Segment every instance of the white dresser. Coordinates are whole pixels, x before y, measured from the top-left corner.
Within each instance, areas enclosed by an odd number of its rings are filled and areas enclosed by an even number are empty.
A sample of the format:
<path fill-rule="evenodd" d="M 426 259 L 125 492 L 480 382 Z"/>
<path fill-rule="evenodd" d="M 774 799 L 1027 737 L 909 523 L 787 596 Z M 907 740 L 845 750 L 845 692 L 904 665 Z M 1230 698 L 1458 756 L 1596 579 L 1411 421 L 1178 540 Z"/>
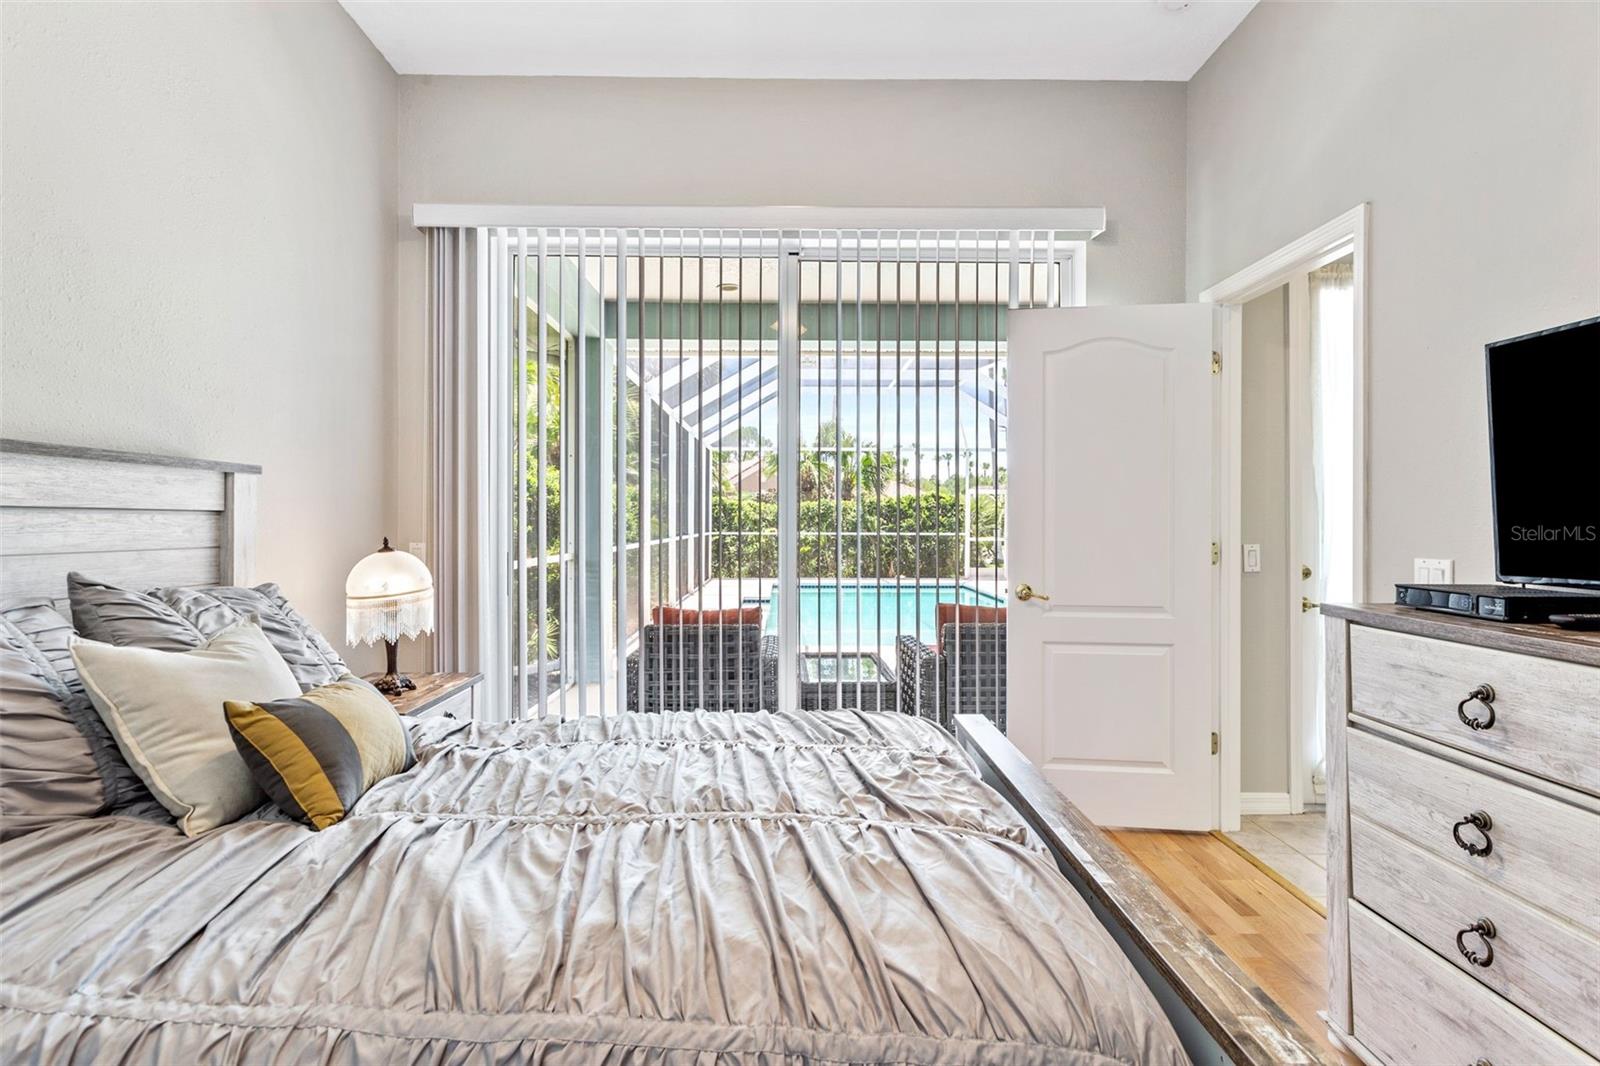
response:
<path fill-rule="evenodd" d="M 1506 625 L 1388 606 L 1328 607 L 1324 611 L 1328 643 L 1329 1025 L 1340 1042 L 1369 1063 L 1515 1066 L 1595 1062 L 1600 1053 L 1600 634 L 1567 632 L 1548 626 Z"/>

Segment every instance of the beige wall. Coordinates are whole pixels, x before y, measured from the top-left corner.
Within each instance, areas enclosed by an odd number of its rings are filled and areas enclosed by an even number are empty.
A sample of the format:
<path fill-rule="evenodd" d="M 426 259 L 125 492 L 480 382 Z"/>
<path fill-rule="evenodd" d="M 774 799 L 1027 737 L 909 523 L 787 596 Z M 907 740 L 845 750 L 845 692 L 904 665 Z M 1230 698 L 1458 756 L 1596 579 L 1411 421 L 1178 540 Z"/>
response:
<path fill-rule="evenodd" d="M 408 219 L 412 202 L 1106 206 L 1112 227 L 1090 247 L 1088 295 L 1093 304 L 1180 300 L 1363 199 L 1373 203 L 1370 401 L 1370 581 L 1377 594 L 1420 554 L 1456 557 L 1461 579 L 1487 577 L 1492 567 L 1481 368 L 1482 342 L 1600 310 L 1600 9 L 1593 5 L 1266 4 L 1261 4 L 1189 85 L 1136 83 L 679 81 L 397 77 L 333 4 L 4 5 L 2 421 L 9 436 L 260 461 L 265 465 L 260 566 L 333 635 L 340 631 L 340 580 L 350 564 L 380 532 L 423 538 L 422 242 Z"/>
<path fill-rule="evenodd" d="M 402 77 L 400 95 L 400 385 L 403 402 L 398 443 L 402 471 L 421 470 L 425 457 L 420 438 L 408 429 L 424 417 L 423 241 L 408 219 L 415 202 L 545 204 L 912 206 L 1105 206 L 1110 229 L 1090 246 L 1088 301 L 1101 304 L 1181 301 L 1183 294 L 1184 87 L 1178 83 L 795 81 Z M 408 540 L 426 535 L 420 481 L 402 479 L 398 523 Z"/>
<path fill-rule="evenodd" d="M 8 437 L 262 463 L 258 579 L 275 580 L 333 641 L 343 642 L 343 577 L 385 530 L 394 325 L 396 77 L 342 10 L 334 4 L 24 4 L 3 6 L 3 199 L 1 203 L 4 320 L 0 332 L 0 420 Z M 357 668 L 377 663 L 370 649 L 351 660 Z"/>
<path fill-rule="evenodd" d="M 1243 792 L 1288 792 L 1289 694 L 1288 636 L 1289 594 L 1284 575 L 1289 564 L 1288 457 L 1288 357 L 1287 288 L 1279 288 L 1244 305 L 1242 335 L 1242 431 L 1241 541 L 1261 545 L 1262 570 L 1241 575 L 1241 637 L 1242 641 L 1240 787 Z"/>
<path fill-rule="evenodd" d="M 1409 579 L 1415 556 L 1454 557 L 1459 581 L 1493 578 L 1482 345 L 1487 341 L 1595 314 L 1600 308 L 1600 10 L 1595 4 L 1263 3 L 1258 6 L 1189 84 L 1187 286 L 1192 295 L 1359 202 L 1370 201 L 1369 506 L 1369 593 L 1381 599 L 1391 582 Z"/>
<path fill-rule="evenodd" d="M 1137 303 L 1181 300 L 1183 283 L 1184 86 L 1176 83 L 1058 82 L 771 81 L 550 78 L 405 77 L 401 79 L 400 202 L 404 211 L 414 202 L 552 204 L 916 206 L 1106 206 L 1112 228 L 1093 244 L 1088 285 L 1092 303 Z"/>

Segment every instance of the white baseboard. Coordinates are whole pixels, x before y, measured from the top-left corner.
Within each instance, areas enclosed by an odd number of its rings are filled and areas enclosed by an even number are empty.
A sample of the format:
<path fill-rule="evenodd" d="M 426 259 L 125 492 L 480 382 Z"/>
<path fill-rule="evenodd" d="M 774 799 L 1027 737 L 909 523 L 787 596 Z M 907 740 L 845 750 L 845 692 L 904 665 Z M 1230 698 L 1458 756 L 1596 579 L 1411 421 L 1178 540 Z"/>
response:
<path fill-rule="evenodd" d="M 1288 792 L 1240 792 L 1240 815 L 1267 815 L 1288 814 L 1290 810 L 1290 798 Z"/>

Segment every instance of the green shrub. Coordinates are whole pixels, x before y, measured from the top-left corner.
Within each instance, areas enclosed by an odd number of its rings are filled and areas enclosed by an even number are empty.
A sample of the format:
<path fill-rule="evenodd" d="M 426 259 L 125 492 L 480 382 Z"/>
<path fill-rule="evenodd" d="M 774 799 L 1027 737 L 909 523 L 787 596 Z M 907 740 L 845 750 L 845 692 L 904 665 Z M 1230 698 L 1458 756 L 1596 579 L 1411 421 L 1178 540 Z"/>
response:
<path fill-rule="evenodd" d="M 843 500 L 806 500 L 798 508 L 800 578 L 840 578 L 957 577 L 963 568 L 962 500 L 951 492 L 927 493 L 894 498 Z M 762 496 L 740 500 L 720 498 L 712 503 L 711 576 L 774 575 L 778 572 L 778 504 Z M 974 509 L 972 565 L 990 567 L 1004 563 L 993 546 L 996 529 L 996 501 L 981 498 Z"/>

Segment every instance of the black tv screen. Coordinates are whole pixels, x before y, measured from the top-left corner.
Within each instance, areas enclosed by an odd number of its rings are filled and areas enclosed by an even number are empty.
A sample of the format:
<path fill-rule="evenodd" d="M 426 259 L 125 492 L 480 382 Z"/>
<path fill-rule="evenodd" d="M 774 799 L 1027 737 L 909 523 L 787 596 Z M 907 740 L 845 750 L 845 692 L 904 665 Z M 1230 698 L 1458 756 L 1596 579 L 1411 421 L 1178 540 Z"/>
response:
<path fill-rule="evenodd" d="M 1486 345 L 1497 578 L 1505 582 L 1600 586 L 1600 316 L 1555 328 Z"/>

